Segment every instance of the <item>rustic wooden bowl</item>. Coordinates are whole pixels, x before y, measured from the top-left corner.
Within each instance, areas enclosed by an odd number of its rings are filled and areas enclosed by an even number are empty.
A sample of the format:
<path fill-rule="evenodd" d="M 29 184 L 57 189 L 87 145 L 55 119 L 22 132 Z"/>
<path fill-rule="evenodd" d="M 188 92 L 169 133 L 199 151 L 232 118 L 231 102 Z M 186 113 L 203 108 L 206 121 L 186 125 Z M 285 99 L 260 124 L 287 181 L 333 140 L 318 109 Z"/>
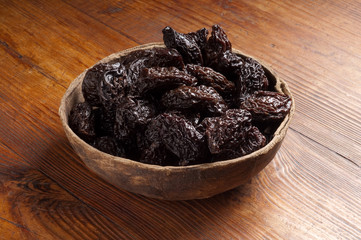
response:
<path fill-rule="evenodd" d="M 285 118 L 276 131 L 273 138 L 266 146 L 259 150 L 248 155 L 238 158 L 224 161 L 188 166 L 159 166 L 146 164 L 123 158 L 110 155 L 102 152 L 89 145 L 77 136 L 70 128 L 68 124 L 68 119 L 69 113 L 74 104 L 84 101 L 81 89 L 81 85 L 87 69 L 70 84 L 62 99 L 59 110 L 59 114 L 66 134 L 73 148 L 80 157 L 89 168 L 104 179 L 115 186 L 128 191 L 154 198 L 168 200 L 183 200 L 207 198 L 234 188 L 245 183 L 258 173 L 273 159 L 281 144 L 286 134 L 291 118 L 294 113 L 294 101 L 292 98 L 292 105 L 290 113 Z M 276 90 L 284 93 L 292 97 L 287 84 L 276 75 L 274 71 L 258 60 L 262 64 L 266 71 L 268 77 L 275 86 Z M 135 50 L 157 47 L 164 47 L 163 43 L 151 43 L 122 51 L 111 55 L 103 59 L 99 62 L 107 62 L 113 59 L 127 54 Z M 244 56 L 246 55 L 237 50 L 232 50 L 236 53 Z"/>

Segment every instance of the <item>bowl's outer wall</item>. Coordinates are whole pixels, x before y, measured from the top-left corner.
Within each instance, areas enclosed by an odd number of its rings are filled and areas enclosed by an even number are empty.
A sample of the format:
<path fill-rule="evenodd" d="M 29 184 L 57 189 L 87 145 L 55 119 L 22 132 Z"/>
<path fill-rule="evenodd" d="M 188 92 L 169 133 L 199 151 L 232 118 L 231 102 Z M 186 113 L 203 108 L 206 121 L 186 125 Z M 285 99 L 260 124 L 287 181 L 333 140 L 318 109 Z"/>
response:
<path fill-rule="evenodd" d="M 83 100 L 81 89 L 81 84 L 86 71 L 85 71 L 75 79 L 69 87 L 62 100 L 59 112 L 65 132 L 72 146 L 76 152 L 88 167 L 104 179 L 116 186 L 124 190 L 154 198 L 169 200 L 182 200 L 206 198 L 234 188 L 245 183 L 262 170 L 274 157 L 280 147 L 285 135 L 292 115 L 294 111 L 294 102 L 292 106 L 291 112 L 282 123 L 271 142 L 265 147 L 249 155 L 236 159 L 219 162 L 183 167 L 164 167 L 145 164 L 134 161 L 113 156 L 104 153 L 92 147 L 79 138 L 68 126 L 68 115 L 73 105 Z M 148 44 L 111 55 L 100 62 L 106 62 L 118 56 L 137 49 L 149 48 L 155 46 L 164 46 L 160 44 Z M 277 79 L 277 85 L 276 89 L 285 93 L 292 97 L 286 84 L 280 80 L 275 76 Z M 272 70 L 266 67 L 268 71 L 274 74 Z M 265 67 L 264 63 L 261 64 Z"/>

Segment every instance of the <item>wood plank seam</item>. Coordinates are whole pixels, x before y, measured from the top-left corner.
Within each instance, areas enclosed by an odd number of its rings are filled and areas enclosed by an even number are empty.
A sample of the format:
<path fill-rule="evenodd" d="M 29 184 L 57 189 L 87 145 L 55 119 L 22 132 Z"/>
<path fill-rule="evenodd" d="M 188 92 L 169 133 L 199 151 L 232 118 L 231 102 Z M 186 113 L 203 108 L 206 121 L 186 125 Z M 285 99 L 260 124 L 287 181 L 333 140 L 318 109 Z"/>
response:
<path fill-rule="evenodd" d="M 355 166 L 359 168 L 361 168 L 361 166 L 359 165 L 351 159 L 345 156 L 344 156 L 336 151 L 334 151 L 334 150 L 319 142 L 305 134 L 297 130 L 291 126 L 289 129 L 290 129 L 304 137 L 320 145 L 325 148 L 341 157 L 351 163 Z"/>

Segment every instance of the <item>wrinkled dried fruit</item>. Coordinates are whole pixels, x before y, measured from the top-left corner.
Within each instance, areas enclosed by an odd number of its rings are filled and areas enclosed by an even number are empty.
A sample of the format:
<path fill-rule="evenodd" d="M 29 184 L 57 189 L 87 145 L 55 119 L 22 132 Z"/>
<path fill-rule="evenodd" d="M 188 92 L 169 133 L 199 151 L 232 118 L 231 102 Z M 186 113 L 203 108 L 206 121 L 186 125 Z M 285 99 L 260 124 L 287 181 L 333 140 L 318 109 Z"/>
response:
<path fill-rule="evenodd" d="M 247 110 L 251 113 L 254 120 L 259 122 L 276 121 L 281 120 L 289 113 L 292 103 L 290 97 L 284 94 L 275 92 L 265 91 L 258 91 L 246 98 L 244 102 L 241 103 L 240 108 Z"/>
<path fill-rule="evenodd" d="M 121 157 L 125 157 L 125 153 L 124 149 L 120 146 L 118 146 L 116 141 L 113 137 L 107 136 L 101 136 L 103 137 L 96 138 L 93 144 L 94 147 L 101 151 L 112 155 Z"/>
<path fill-rule="evenodd" d="M 69 117 L 69 125 L 72 130 L 81 138 L 86 142 L 90 142 L 94 139 L 96 135 L 95 128 L 95 116 L 92 111 L 92 108 L 89 103 L 85 102 L 81 103 L 79 103 L 74 106 L 71 111 Z"/>
<path fill-rule="evenodd" d="M 214 154 L 216 160 L 221 160 L 243 156 L 251 152 L 264 146 L 267 139 L 261 134 L 257 128 L 252 126 L 251 121 L 252 117 L 248 111 L 241 109 L 229 109 L 223 116 L 206 119 L 206 128 L 205 132 L 208 143 L 208 147 L 211 153 Z"/>
<path fill-rule="evenodd" d="M 203 135 L 198 132 L 192 124 L 192 123 L 185 119 L 177 115 L 168 113 L 163 113 L 154 118 L 146 130 L 145 135 L 148 141 L 151 142 L 152 149 L 148 150 L 153 152 L 156 149 L 164 147 L 169 151 L 173 153 L 178 159 L 178 165 L 184 166 L 192 162 L 198 162 L 204 155 L 204 140 Z"/>
<path fill-rule="evenodd" d="M 164 43 L 168 48 L 172 48 L 177 49 L 182 56 L 185 63 L 187 64 L 189 63 L 203 65 L 202 49 L 204 47 L 208 33 L 208 31 L 204 28 L 197 31 L 197 32 L 186 34 L 176 32 L 173 28 L 169 27 L 165 27 L 162 31 L 163 33 L 163 37 Z"/>
<path fill-rule="evenodd" d="M 198 65 L 188 64 L 185 69 L 187 73 L 197 78 L 199 86 L 200 85 L 204 85 L 212 87 L 219 93 L 223 95 L 229 94 L 235 91 L 235 84 L 227 79 L 225 76 L 213 70 L 212 68 L 204 67 Z"/>
<path fill-rule="evenodd" d="M 205 62 L 205 66 L 213 66 L 217 65 L 218 59 L 224 52 L 228 51 L 232 51 L 232 45 L 223 29 L 218 25 L 213 25 L 211 35 L 207 42 L 207 44 L 205 47 L 205 52 L 204 56 Z"/>
<path fill-rule="evenodd" d="M 114 135 L 118 140 L 123 141 L 127 140 L 130 134 L 134 134 L 135 132 L 145 128 L 147 124 L 155 115 L 156 111 L 153 105 L 151 105 L 147 100 L 137 99 L 129 97 L 124 97 L 120 102 L 119 106 L 116 110 L 115 127 L 114 131 Z"/>
<path fill-rule="evenodd" d="M 120 67 L 119 63 L 112 64 L 108 63 L 101 63 L 103 64 L 98 64 L 88 70 L 84 78 L 82 85 L 82 92 L 85 99 L 90 105 L 95 106 L 101 106 L 102 102 L 99 93 L 100 95 L 100 82 L 104 81 L 104 79 L 109 71 L 115 71 Z"/>
<path fill-rule="evenodd" d="M 219 93 L 213 88 L 202 85 L 197 87 L 189 86 L 181 86 L 164 94 L 161 101 L 163 106 L 169 109 L 186 109 L 195 110 L 204 114 L 207 116 L 219 115 L 226 111 L 228 107 L 223 99 Z"/>
<path fill-rule="evenodd" d="M 248 58 L 244 58 L 244 65 L 241 70 L 241 74 L 239 76 L 238 80 L 236 81 L 237 85 L 238 95 L 238 100 L 240 104 L 249 94 L 251 94 L 256 91 L 261 90 L 266 90 L 268 87 L 268 80 L 262 67 L 260 63 L 251 58 L 247 57 Z"/>
<path fill-rule="evenodd" d="M 142 95 L 149 92 L 155 91 L 162 92 L 176 87 L 182 85 L 195 85 L 197 81 L 196 78 L 182 71 L 181 71 L 174 67 L 156 67 L 152 68 L 147 68 L 143 69 L 142 73 L 139 79 L 135 81 L 133 87 L 135 94 Z"/>

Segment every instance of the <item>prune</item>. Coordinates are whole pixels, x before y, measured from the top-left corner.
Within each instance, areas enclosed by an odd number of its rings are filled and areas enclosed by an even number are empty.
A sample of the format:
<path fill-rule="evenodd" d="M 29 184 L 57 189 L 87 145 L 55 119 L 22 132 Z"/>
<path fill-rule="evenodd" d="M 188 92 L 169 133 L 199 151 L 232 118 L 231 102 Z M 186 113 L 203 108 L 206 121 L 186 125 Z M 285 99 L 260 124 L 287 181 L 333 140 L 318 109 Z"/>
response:
<path fill-rule="evenodd" d="M 99 95 L 100 89 L 100 82 L 105 78 L 105 74 L 110 71 L 119 68 L 120 65 L 116 63 L 114 64 L 105 63 L 101 63 L 96 65 L 87 71 L 83 80 L 82 87 L 82 92 L 85 99 L 90 105 L 95 106 L 101 106 L 101 100 Z"/>
<path fill-rule="evenodd" d="M 238 93 L 238 100 L 240 104 L 249 94 L 250 94 L 256 91 L 261 90 L 266 90 L 268 87 L 268 80 L 262 67 L 257 61 L 251 58 L 247 57 L 248 58 L 244 58 L 244 65 L 242 69 L 241 67 L 241 73 L 237 81 L 236 82 Z"/>
<path fill-rule="evenodd" d="M 169 91 L 163 95 L 161 101 L 162 105 L 169 109 L 179 109 L 177 110 L 186 109 L 191 109 L 196 110 L 205 114 L 206 115 L 219 115 L 227 110 L 227 106 L 225 102 L 221 96 L 214 88 L 202 85 L 198 86 L 181 86 L 173 90 Z"/>
<path fill-rule="evenodd" d="M 135 131 L 139 131 L 140 129 L 144 129 L 147 124 L 151 119 L 151 118 L 155 116 L 156 111 L 154 106 L 145 100 L 132 98 L 130 97 L 126 97 L 121 100 L 117 109 L 116 110 L 115 124 L 114 131 L 114 135 L 117 139 L 121 141 L 125 141 L 130 138 L 130 134 L 133 134 Z"/>
<path fill-rule="evenodd" d="M 154 118 L 149 125 L 147 131 L 146 129 L 145 135 L 149 142 L 153 142 L 153 148 L 157 149 L 163 145 L 166 149 L 174 154 L 179 160 L 178 165 L 184 166 L 192 162 L 198 162 L 204 155 L 204 139 L 203 135 L 198 132 L 192 124 L 187 120 L 175 114 L 163 113 Z"/>
<path fill-rule="evenodd" d="M 196 78 L 182 71 L 181 71 L 174 67 L 155 67 L 153 68 L 145 68 L 142 72 L 140 78 L 135 81 L 133 86 L 133 90 L 134 94 L 143 95 L 151 91 L 163 91 L 171 89 L 181 85 L 195 85 L 197 81 Z"/>
<path fill-rule="evenodd" d="M 212 68 L 204 67 L 198 65 L 188 64 L 185 68 L 186 72 L 193 76 L 197 78 L 199 86 L 200 85 L 204 85 L 213 87 L 216 90 L 221 94 L 228 94 L 232 93 L 235 89 L 235 84 L 227 79 L 225 76 L 213 70 Z"/>
<path fill-rule="evenodd" d="M 208 33 L 208 32 L 205 28 L 201 29 L 196 32 L 185 34 L 176 32 L 173 28 L 169 27 L 165 27 L 162 31 L 163 33 L 163 37 L 164 43 L 168 48 L 172 48 L 177 49 L 182 56 L 185 63 L 190 63 L 194 64 L 203 65 L 202 49 L 205 45 Z"/>
<path fill-rule="evenodd" d="M 219 54 L 218 58 L 213 61 L 211 65 L 212 68 L 219 72 L 223 74 L 227 77 L 227 79 L 234 81 L 238 79 L 241 74 L 242 76 L 242 70 L 244 66 L 244 62 L 243 58 L 234 53 L 233 53 L 229 50 L 226 51 Z"/>
<path fill-rule="evenodd" d="M 223 29 L 218 25 L 213 25 L 211 35 L 206 44 L 204 57 L 206 66 L 213 66 L 217 65 L 218 59 L 224 52 L 228 51 L 232 51 L 232 45 Z"/>
<path fill-rule="evenodd" d="M 193 38 L 201 50 L 202 51 L 203 51 L 207 43 L 208 30 L 205 28 L 201 28 L 203 29 L 200 29 L 195 32 L 191 32 L 185 35 L 188 35 L 192 37 L 194 37 Z"/>
<path fill-rule="evenodd" d="M 104 72 L 103 77 L 100 79 L 99 84 L 98 92 L 102 105 L 107 108 L 112 107 L 118 102 L 121 97 L 125 95 L 125 84 L 126 74 L 124 68 L 120 66 L 121 67 Z"/>
<path fill-rule="evenodd" d="M 102 106 L 98 108 L 93 110 L 94 113 L 96 117 L 96 129 L 97 135 L 102 136 L 112 136 L 114 131 L 114 126 L 115 116 L 116 106 L 114 105 L 112 106 Z"/>
<path fill-rule="evenodd" d="M 252 114 L 254 121 L 263 122 L 267 121 L 269 122 L 281 120 L 289 113 L 290 109 L 292 103 L 290 97 L 284 94 L 275 92 L 265 91 L 258 91 L 246 98 L 244 102 L 241 103 L 240 108 L 244 109 L 248 111 Z"/>
<path fill-rule="evenodd" d="M 223 116 L 206 119 L 206 128 L 205 132 L 207 139 L 208 147 L 210 151 L 215 157 L 216 160 L 239 157 L 249 153 L 251 149 L 255 150 L 264 146 L 266 140 L 256 127 L 253 127 L 251 123 L 252 118 L 250 113 L 248 111 L 241 109 L 229 109 Z"/>
<path fill-rule="evenodd" d="M 125 157 L 125 153 L 124 149 L 120 146 L 118 146 L 116 141 L 113 137 L 107 136 L 104 136 L 96 138 L 93 144 L 94 147 L 101 151 L 112 155 L 121 157 Z"/>
<path fill-rule="evenodd" d="M 83 102 L 75 105 L 70 112 L 69 119 L 69 125 L 72 130 L 81 138 L 86 142 L 90 142 L 94 139 L 96 135 L 95 128 L 95 115 L 93 114 L 91 105 L 87 102 Z"/>
<path fill-rule="evenodd" d="M 179 110 L 174 110 L 166 111 L 166 113 L 173 114 L 175 114 L 186 119 L 191 122 L 194 126 L 200 125 L 201 115 L 199 112 L 187 111 L 187 109 L 181 109 Z"/>

